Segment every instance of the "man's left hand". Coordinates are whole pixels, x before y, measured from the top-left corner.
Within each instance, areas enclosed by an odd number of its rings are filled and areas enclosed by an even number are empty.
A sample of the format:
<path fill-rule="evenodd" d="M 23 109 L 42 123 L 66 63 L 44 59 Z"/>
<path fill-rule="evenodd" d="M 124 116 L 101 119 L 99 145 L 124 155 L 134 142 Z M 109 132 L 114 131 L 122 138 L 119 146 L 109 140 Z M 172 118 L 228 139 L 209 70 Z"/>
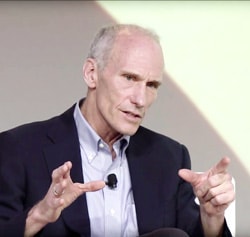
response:
<path fill-rule="evenodd" d="M 224 213 L 229 204 L 233 201 L 235 197 L 234 186 L 232 182 L 232 176 L 228 173 L 227 169 L 230 162 L 230 158 L 224 157 L 214 166 L 205 172 L 199 173 L 186 169 L 179 170 L 179 176 L 183 179 L 191 184 L 193 188 L 195 194 L 199 200 L 200 204 L 201 219 L 203 224 L 204 230 L 209 232 L 211 231 L 214 233 L 221 230 L 222 226 L 224 222 Z M 211 228 L 212 225 L 215 228 Z M 210 234 L 206 235 L 210 237 Z"/>

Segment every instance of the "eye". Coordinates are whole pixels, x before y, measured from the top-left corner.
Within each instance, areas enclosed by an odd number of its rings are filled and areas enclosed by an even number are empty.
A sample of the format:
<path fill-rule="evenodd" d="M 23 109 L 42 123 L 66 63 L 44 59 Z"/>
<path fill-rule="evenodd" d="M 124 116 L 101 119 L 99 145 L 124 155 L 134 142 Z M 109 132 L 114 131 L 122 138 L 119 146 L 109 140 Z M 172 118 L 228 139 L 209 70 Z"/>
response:
<path fill-rule="evenodd" d="M 154 89 L 158 89 L 160 85 L 160 82 L 156 81 L 151 81 L 147 83 L 147 86 Z"/>
<path fill-rule="evenodd" d="M 130 74 L 125 74 L 124 77 L 129 81 L 136 79 L 135 78 L 135 76 Z"/>

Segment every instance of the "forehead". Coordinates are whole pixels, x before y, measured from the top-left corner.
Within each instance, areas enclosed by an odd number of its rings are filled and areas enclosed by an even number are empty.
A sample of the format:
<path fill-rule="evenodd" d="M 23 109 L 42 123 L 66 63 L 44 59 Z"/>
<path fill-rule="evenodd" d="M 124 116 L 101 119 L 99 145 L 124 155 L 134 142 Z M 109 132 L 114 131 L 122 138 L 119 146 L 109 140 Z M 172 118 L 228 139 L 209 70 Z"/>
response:
<path fill-rule="evenodd" d="M 128 71 L 132 71 L 137 74 L 144 76 L 144 74 L 155 79 L 162 76 L 164 65 L 164 61 L 161 47 L 155 40 L 144 34 L 127 32 L 120 32 L 116 38 L 113 48 L 110 55 L 110 62 L 114 65 L 119 66 L 121 70 Z"/>

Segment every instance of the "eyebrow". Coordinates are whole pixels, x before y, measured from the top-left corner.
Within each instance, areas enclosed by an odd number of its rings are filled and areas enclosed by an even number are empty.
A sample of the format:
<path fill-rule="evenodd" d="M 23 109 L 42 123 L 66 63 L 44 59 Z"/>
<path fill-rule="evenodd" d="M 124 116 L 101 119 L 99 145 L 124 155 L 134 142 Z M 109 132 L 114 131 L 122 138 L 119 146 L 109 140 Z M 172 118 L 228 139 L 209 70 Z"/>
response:
<path fill-rule="evenodd" d="M 126 71 L 122 71 L 122 73 L 120 74 L 124 75 L 128 75 L 132 77 L 136 78 L 140 80 L 143 80 L 143 78 L 138 74 L 132 72 Z M 161 81 L 153 80 L 152 80 L 147 82 L 156 83 L 159 87 L 162 83 Z"/>
<path fill-rule="evenodd" d="M 137 79 L 138 80 L 143 80 L 141 76 L 138 74 L 132 72 L 124 71 L 123 70 L 122 75 L 128 75 Z M 158 88 L 162 85 L 162 82 L 161 81 L 153 80 L 151 81 L 147 81 L 147 85 L 148 83 L 153 84 L 154 84 L 155 87 Z"/>

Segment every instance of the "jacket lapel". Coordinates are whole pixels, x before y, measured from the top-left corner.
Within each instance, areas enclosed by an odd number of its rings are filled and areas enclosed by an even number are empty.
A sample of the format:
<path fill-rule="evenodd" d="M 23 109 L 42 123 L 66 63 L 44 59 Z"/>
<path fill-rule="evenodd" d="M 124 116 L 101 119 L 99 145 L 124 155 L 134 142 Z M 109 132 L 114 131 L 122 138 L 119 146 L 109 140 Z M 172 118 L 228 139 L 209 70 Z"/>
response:
<path fill-rule="evenodd" d="M 74 106 L 72 108 L 59 117 L 57 122 L 54 127 L 50 130 L 48 134 L 48 138 L 52 141 L 52 145 L 45 148 L 44 153 L 50 175 L 54 169 L 60 166 L 65 162 L 70 160 L 72 163 L 71 178 L 73 182 L 78 182 L 83 183 L 83 178 L 81 160 L 80 150 L 77 132 L 73 116 Z M 75 232 L 84 235 L 89 236 L 90 231 L 90 227 L 87 206 L 86 200 L 86 196 L 82 195 L 74 202 L 70 206 L 63 210 L 62 216 L 67 226 Z"/>
<path fill-rule="evenodd" d="M 130 172 L 132 186 L 135 204 L 136 207 L 137 221 L 140 235 L 146 233 L 163 226 L 163 219 L 161 213 L 163 213 L 162 202 L 160 193 L 161 187 L 161 171 L 155 161 L 157 151 L 152 151 L 152 147 L 149 141 L 145 138 L 146 134 L 144 134 L 140 127 L 138 131 L 132 138 L 131 136 L 130 144 L 127 150 L 127 155 Z"/>

